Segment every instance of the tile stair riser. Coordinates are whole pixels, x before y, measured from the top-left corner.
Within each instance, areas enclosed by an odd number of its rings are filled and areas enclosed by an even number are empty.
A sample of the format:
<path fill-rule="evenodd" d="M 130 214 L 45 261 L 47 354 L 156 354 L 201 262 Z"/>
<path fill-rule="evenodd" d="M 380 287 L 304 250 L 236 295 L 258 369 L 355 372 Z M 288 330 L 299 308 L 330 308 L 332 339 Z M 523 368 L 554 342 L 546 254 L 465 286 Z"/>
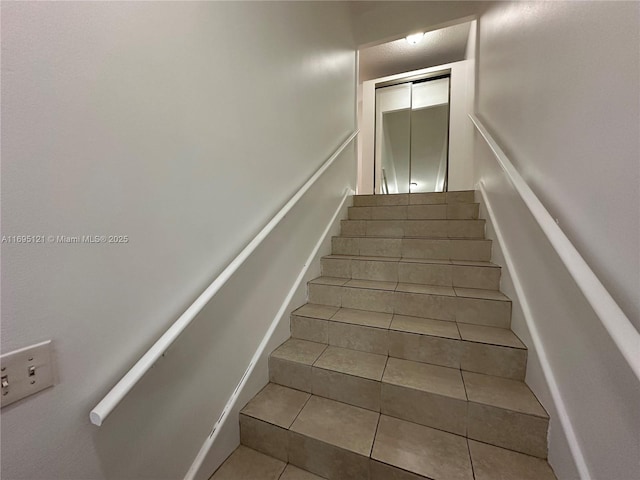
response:
<path fill-rule="evenodd" d="M 348 219 L 351 220 L 477 220 L 479 212 L 479 204 L 469 203 L 471 204 L 450 204 L 428 205 L 390 206 L 354 207 L 348 207 Z"/>
<path fill-rule="evenodd" d="M 474 203 L 475 193 L 472 189 L 465 191 L 435 192 L 406 194 L 374 195 L 357 195 L 353 197 L 354 206 L 373 206 L 396 205 L 422 205 L 443 204 Z"/>
<path fill-rule="evenodd" d="M 489 261 L 491 257 L 491 240 L 469 239 L 471 240 L 449 239 L 392 238 L 366 237 L 332 237 L 332 254 L 337 255 L 371 256 L 376 257 L 398 257 L 438 260 L 477 261 Z"/>
<path fill-rule="evenodd" d="M 379 328 L 292 315 L 291 320 L 293 338 L 318 342 L 318 331 L 329 332 L 334 326 L 336 335 L 326 335 L 327 340 L 322 342 L 330 345 L 372 353 L 388 355 L 392 357 L 454 368 L 459 368 L 463 370 L 508 378 L 523 381 L 526 371 L 527 350 L 523 349 L 420 334 Z M 370 337 L 375 330 L 376 341 L 372 343 L 362 341 L 361 339 Z"/>
<path fill-rule="evenodd" d="M 511 316 L 511 302 L 507 301 L 439 295 L 423 294 L 329 285 L 324 285 L 309 283 L 308 288 L 310 303 L 378 312 L 392 313 L 411 316 L 428 318 L 504 328 L 509 328 Z"/>
<path fill-rule="evenodd" d="M 447 238 L 457 238 L 484 239 L 485 220 L 359 220 L 341 220 L 341 236 L 350 236 L 391 237 L 398 238 L 402 237 Z"/>
<path fill-rule="evenodd" d="M 393 261 L 362 260 L 355 258 L 322 258 L 321 263 L 323 276 L 367 280 L 409 283 L 495 290 L 499 289 L 501 269 L 497 267 L 471 266 L 446 264 Z"/>
<path fill-rule="evenodd" d="M 504 448 L 513 451 L 545 459 L 547 455 L 546 442 L 548 419 L 528 414 L 480 404 L 468 401 L 381 382 L 374 382 L 378 384 L 377 392 L 371 390 L 360 393 L 355 402 L 337 388 L 333 390 L 326 385 L 316 385 L 316 390 L 330 394 L 317 395 L 351 405 L 364 408 L 390 416 Z M 291 449 L 297 448 L 292 442 L 292 435 L 300 440 L 304 435 L 287 430 L 270 423 L 240 413 L 241 444 L 308 470 L 319 475 L 327 475 L 319 466 L 312 470 L 299 458 L 300 452 L 295 453 L 292 459 Z M 328 447 L 348 453 L 347 457 L 354 457 L 368 458 L 313 439 L 308 439 Z M 368 395 L 373 395 L 371 402 L 375 403 L 377 408 L 367 408 L 362 401 Z M 338 377 L 354 377 L 351 375 L 333 372 Z M 356 377 L 358 381 L 367 379 Z"/>

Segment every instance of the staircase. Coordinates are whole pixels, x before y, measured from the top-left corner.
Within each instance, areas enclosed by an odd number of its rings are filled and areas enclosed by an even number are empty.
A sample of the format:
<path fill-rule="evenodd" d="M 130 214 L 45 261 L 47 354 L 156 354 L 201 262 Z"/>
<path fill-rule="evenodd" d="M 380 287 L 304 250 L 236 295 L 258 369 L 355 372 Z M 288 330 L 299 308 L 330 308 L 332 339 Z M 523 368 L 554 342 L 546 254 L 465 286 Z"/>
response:
<path fill-rule="evenodd" d="M 270 383 L 240 411 L 241 445 L 213 475 L 212 480 L 301 480 L 324 479 L 418 480 L 479 480 L 556 479 L 546 460 L 548 415 L 524 381 L 528 350 L 510 329 L 511 300 L 499 291 L 500 268 L 491 262 L 491 241 L 484 238 L 484 220 L 479 220 L 473 191 L 441 193 L 355 196 L 348 220 L 342 220 L 341 236 L 332 238 L 332 254 L 322 259 L 322 276 L 308 283 L 308 303 L 291 314 L 291 338 L 273 352 L 269 360 Z"/>

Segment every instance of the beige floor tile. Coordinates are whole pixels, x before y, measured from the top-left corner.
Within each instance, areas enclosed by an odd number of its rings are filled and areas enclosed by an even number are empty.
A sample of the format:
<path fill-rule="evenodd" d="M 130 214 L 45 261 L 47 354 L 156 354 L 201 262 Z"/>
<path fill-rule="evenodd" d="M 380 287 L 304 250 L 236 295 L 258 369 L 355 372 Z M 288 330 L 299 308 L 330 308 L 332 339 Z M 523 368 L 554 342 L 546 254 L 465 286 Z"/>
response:
<path fill-rule="evenodd" d="M 458 327 L 455 322 L 450 321 L 438 320 L 400 315 L 394 315 L 390 327 L 393 330 L 418 334 L 449 338 L 459 340 L 460 336 L 458 331 Z"/>
<path fill-rule="evenodd" d="M 444 396 L 463 400 L 467 400 L 461 374 L 458 369 L 450 368 L 394 358 L 389 358 L 382 380 L 385 383 L 391 384 L 437 394 Z"/>
<path fill-rule="evenodd" d="M 295 315 L 291 315 L 291 337 L 297 339 L 305 340 L 314 342 L 328 344 L 329 334 L 328 320 L 324 320 L 310 317 L 302 317 Z"/>
<path fill-rule="evenodd" d="M 351 220 L 363 220 L 370 219 L 371 215 L 372 207 L 354 207 L 348 207 L 348 218 Z"/>
<path fill-rule="evenodd" d="M 351 255 L 359 255 L 359 237 L 332 237 L 332 254 Z"/>
<path fill-rule="evenodd" d="M 491 257 L 491 250 L 492 244 L 491 240 L 474 240 L 452 239 L 450 244 L 449 255 L 451 260 L 489 261 Z"/>
<path fill-rule="evenodd" d="M 288 429 L 291 425 L 311 395 L 307 393 L 274 384 L 269 384 L 260 392 L 242 409 L 241 414 L 256 418 L 265 421 L 283 428 Z"/>
<path fill-rule="evenodd" d="M 409 205 L 407 209 L 407 219 L 446 219 L 447 217 L 447 204 L 429 204 L 427 205 L 421 204 L 419 205 Z"/>
<path fill-rule="evenodd" d="M 329 319 L 338 311 L 339 307 L 308 303 L 297 309 L 292 312 L 295 315 L 300 316 L 317 318 L 324 319 Z"/>
<path fill-rule="evenodd" d="M 523 380 L 526 372 L 527 350 L 518 348 L 507 347 L 473 342 L 463 341 L 461 349 L 460 368 L 467 371 L 508 378 L 516 380 Z"/>
<path fill-rule="evenodd" d="M 315 363 L 314 367 L 330 370 L 374 380 L 381 381 L 387 359 L 386 355 L 381 355 L 341 348 L 337 347 L 329 346 Z"/>
<path fill-rule="evenodd" d="M 461 191 L 452 191 L 446 192 L 446 202 L 450 204 L 453 203 L 474 203 L 475 191 L 471 190 L 463 190 Z"/>
<path fill-rule="evenodd" d="M 479 205 L 472 203 L 459 203 L 457 204 L 448 204 L 447 206 L 446 215 L 448 219 L 477 219 L 479 212 Z"/>
<path fill-rule="evenodd" d="M 418 237 L 441 238 L 448 238 L 448 225 L 446 220 L 407 220 L 404 225 L 404 236 L 409 237 Z"/>
<path fill-rule="evenodd" d="M 468 406 L 467 431 L 467 438 L 476 440 L 541 458 L 547 458 L 547 435 L 549 419 L 512 411 L 487 405 L 470 402 Z"/>
<path fill-rule="evenodd" d="M 379 412 L 380 410 L 380 402 L 381 386 L 380 382 L 369 379 L 320 368 L 313 367 L 312 372 L 312 394 L 360 407 Z"/>
<path fill-rule="evenodd" d="M 469 401 L 473 402 L 537 416 L 548 418 L 548 415 L 535 396 L 524 382 L 492 376 L 468 372 L 463 372 L 463 378 Z"/>
<path fill-rule="evenodd" d="M 498 290 L 499 288 L 501 273 L 501 269 L 497 268 L 465 265 L 452 265 L 452 282 L 455 287 L 486 289 Z"/>
<path fill-rule="evenodd" d="M 362 236 L 366 234 L 366 220 L 341 220 L 341 236 Z"/>
<path fill-rule="evenodd" d="M 372 459 L 436 480 L 472 480 L 473 477 L 466 439 L 459 436 L 382 415 L 379 424 L 372 455 Z"/>
<path fill-rule="evenodd" d="M 289 463 L 331 480 L 360 480 L 368 478 L 370 461 L 368 457 L 330 444 L 314 438 L 291 431 L 289 431 Z"/>
<path fill-rule="evenodd" d="M 466 435 L 467 405 L 466 401 L 406 387 L 382 383 L 380 413 L 459 435 Z"/>
<path fill-rule="evenodd" d="M 449 286 L 427 285 L 407 283 L 399 283 L 396 288 L 396 291 L 401 292 L 415 293 L 433 295 L 456 296 L 453 288 Z"/>
<path fill-rule="evenodd" d="M 447 259 L 449 258 L 443 259 L 421 258 L 417 258 L 404 256 L 400 260 L 401 262 L 408 263 L 428 264 L 431 265 L 451 265 L 451 260 Z M 407 282 L 410 283 L 412 282 Z"/>
<path fill-rule="evenodd" d="M 397 267 L 398 282 L 407 283 L 433 285 L 437 285 L 452 286 L 452 266 L 448 264 L 416 263 L 401 261 Z"/>
<path fill-rule="evenodd" d="M 354 195 L 354 205 L 363 206 L 384 206 L 407 205 L 409 194 L 375 194 L 373 195 Z"/>
<path fill-rule="evenodd" d="M 332 321 L 346 323 L 382 328 L 389 328 L 394 314 L 389 313 L 375 312 L 363 310 L 358 310 L 345 308 L 341 308 L 332 316 Z"/>
<path fill-rule="evenodd" d="M 357 255 L 330 254 L 323 257 L 321 258 L 343 260 L 348 259 L 359 258 L 359 256 Z"/>
<path fill-rule="evenodd" d="M 447 296 L 419 294 L 400 292 L 395 292 L 393 310 L 396 314 L 452 321 L 456 320 L 456 303 L 459 299 L 455 297 Z"/>
<path fill-rule="evenodd" d="M 486 267 L 491 268 L 495 268 L 499 269 L 499 266 L 489 261 L 483 261 L 461 260 L 452 260 L 451 262 L 453 265 L 466 266 Z"/>
<path fill-rule="evenodd" d="M 341 286 L 331 285 L 314 284 L 310 283 L 308 286 L 308 299 L 310 303 L 320 304 L 337 307 L 341 306 L 342 295 L 343 291 Z"/>
<path fill-rule="evenodd" d="M 425 477 L 417 475 L 378 461 L 371 460 L 370 465 L 370 480 L 424 480 Z"/>
<path fill-rule="evenodd" d="M 476 289 L 466 288 L 454 286 L 455 294 L 460 297 L 471 298 L 476 298 L 489 300 L 504 301 L 511 301 L 508 297 L 501 292 L 496 290 Z"/>
<path fill-rule="evenodd" d="M 409 195 L 409 205 L 415 205 L 446 204 L 446 192 L 429 192 L 427 193 L 413 193 Z"/>
<path fill-rule="evenodd" d="M 447 220 L 447 235 L 451 238 L 484 238 L 484 232 L 485 220 Z"/>
<path fill-rule="evenodd" d="M 312 365 L 318 358 L 328 345 L 319 343 L 295 339 L 290 339 L 285 342 L 273 352 L 272 351 L 271 357 L 300 363 L 308 365 Z"/>
<path fill-rule="evenodd" d="M 359 249 L 360 255 L 367 256 L 377 256 L 392 257 L 401 255 L 402 247 L 402 238 L 386 238 L 364 237 L 359 238 Z"/>
<path fill-rule="evenodd" d="M 246 479 L 277 480 L 285 468 L 285 462 L 276 459 L 263 454 L 241 445 L 234 452 L 220 467 L 209 480 L 233 480 Z"/>
<path fill-rule="evenodd" d="M 375 290 L 363 288 L 356 288 L 343 287 L 342 300 L 342 307 L 350 309 L 367 310 L 389 313 L 393 313 L 394 301 L 394 292 L 382 290 Z"/>
<path fill-rule="evenodd" d="M 474 298 L 456 297 L 455 320 L 460 323 L 465 323 L 503 328 L 509 328 L 511 321 L 511 302 L 480 299 Z"/>
<path fill-rule="evenodd" d="M 375 256 L 362 255 L 355 257 L 352 259 L 359 260 L 364 260 L 382 262 L 397 262 L 400 260 L 400 256 Z"/>
<path fill-rule="evenodd" d="M 403 258 L 416 258 L 435 259 L 448 260 L 450 257 L 449 239 L 431 239 L 405 238 L 402 241 L 402 252 L 401 254 Z"/>
<path fill-rule="evenodd" d="M 405 236 L 403 220 L 369 220 L 366 225 L 366 235 L 374 237 L 400 237 Z"/>
<path fill-rule="evenodd" d="M 462 339 L 468 341 L 489 344 L 525 349 L 525 346 L 511 330 L 507 329 L 460 323 L 458 327 Z"/>
<path fill-rule="evenodd" d="M 504 449 L 472 440 L 468 440 L 474 472 L 476 480 L 556 480 L 553 470 L 545 460 Z"/>
<path fill-rule="evenodd" d="M 391 330 L 388 335 L 389 347 L 389 356 L 391 357 L 455 368 L 459 368 L 460 364 L 460 355 L 461 341 L 446 338 L 400 332 Z"/>
<path fill-rule="evenodd" d="M 401 220 L 407 218 L 407 206 L 377 206 L 375 207 L 371 207 L 370 215 L 371 215 L 370 219 L 375 220 Z"/>
<path fill-rule="evenodd" d="M 328 331 L 329 344 L 334 346 L 384 355 L 388 355 L 388 330 L 378 328 L 330 321 Z"/>
<path fill-rule="evenodd" d="M 372 194 L 365 195 L 353 195 L 353 207 L 363 207 L 375 205 L 376 197 Z"/>
<path fill-rule="evenodd" d="M 332 277 L 327 277 L 323 276 L 314 279 L 309 282 L 310 284 L 325 285 L 342 286 L 350 280 L 348 278 Z"/>
<path fill-rule="evenodd" d="M 242 444 L 252 449 L 286 462 L 288 461 L 288 441 L 289 437 L 287 429 L 275 425 L 246 415 L 239 415 L 240 431 L 240 440 Z"/>
<path fill-rule="evenodd" d="M 268 361 L 269 377 L 270 382 L 306 392 L 311 392 L 311 379 L 312 369 L 311 365 L 296 362 L 270 356 Z"/>
<path fill-rule="evenodd" d="M 348 281 L 345 285 L 346 287 L 355 288 L 361 288 L 377 290 L 384 290 L 391 291 L 395 290 L 397 284 L 396 282 L 368 280 L 353 279 Z"/>
<path fill-rule="evenodd" d="M 375 412 L 319 397 L 312 396 L 298 416 L 291 428 L 292 431 L 361 455 L 367 456 L 370 454 L 378 421 L 379 415 Z"/>
<path fill-rule="evenodd" d="M 286 466 L 286 467 L 282 475 L 279 480 L 323 480 L 322 478 L 316 475 L 301 469 L 300 469 L 290 464 Z"/>
<path fill-rule="evenodd" d="M 351 260 L 351 276 L 353 279 L 366 280 L 397 282 L 398 278 L 398 266 L 396 262 L 363 260 Z"/>
<path fill-rule="evenodd" d="M 351 278 L 351 259 L 345 259 L 329 258 L 325 257 L 321 259 L 321 267 L 323 276 L 337 277 L 347 278 Z"/>

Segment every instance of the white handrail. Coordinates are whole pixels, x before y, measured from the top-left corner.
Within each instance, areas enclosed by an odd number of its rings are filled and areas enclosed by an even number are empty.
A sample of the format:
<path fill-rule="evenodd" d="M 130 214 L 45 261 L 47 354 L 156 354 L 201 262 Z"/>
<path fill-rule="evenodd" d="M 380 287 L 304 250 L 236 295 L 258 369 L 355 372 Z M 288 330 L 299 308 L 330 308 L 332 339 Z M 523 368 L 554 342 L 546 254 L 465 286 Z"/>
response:
<path fill-rule="evenodd" d="M 236 271 L 278 224 L 317 180 L 333 163 L 347 146 L 358 134 L 360 130 L 355 130 L 338 148 L 331 156 L 307 181 L 239 254 L 231 262 L 221 273 L 193 303 L 169 328 L 106 395 L 90 413 L 90 419 L 93 424 L 100 426 L 112 411 L 143 376 L 171 345 L 212 298 Z"/>
<path fill-rule="evenodd" d="M 514 187 L 519 194 L 583 294 L 636 376 L 640 381 L 640 334 L 603 285 L 540 201 L 478 118 L 472 114 L 468 114 L 471 120 L 492 151 L 498 162 Z"/>

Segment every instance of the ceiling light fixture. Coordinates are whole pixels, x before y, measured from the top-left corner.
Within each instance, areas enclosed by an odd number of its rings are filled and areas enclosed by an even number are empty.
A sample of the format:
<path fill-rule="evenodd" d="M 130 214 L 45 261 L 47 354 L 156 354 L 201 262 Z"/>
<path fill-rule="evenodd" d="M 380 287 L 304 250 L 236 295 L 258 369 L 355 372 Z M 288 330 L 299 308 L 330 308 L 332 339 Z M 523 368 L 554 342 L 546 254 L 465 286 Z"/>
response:
<path fill-rule="evenodd" d="M 407 42 L 412 45 L 418 44 L 423 38 L 424 37 L 424 33 L 420 33 L 412 34 L 407 36 L 406 39 Z"/>

